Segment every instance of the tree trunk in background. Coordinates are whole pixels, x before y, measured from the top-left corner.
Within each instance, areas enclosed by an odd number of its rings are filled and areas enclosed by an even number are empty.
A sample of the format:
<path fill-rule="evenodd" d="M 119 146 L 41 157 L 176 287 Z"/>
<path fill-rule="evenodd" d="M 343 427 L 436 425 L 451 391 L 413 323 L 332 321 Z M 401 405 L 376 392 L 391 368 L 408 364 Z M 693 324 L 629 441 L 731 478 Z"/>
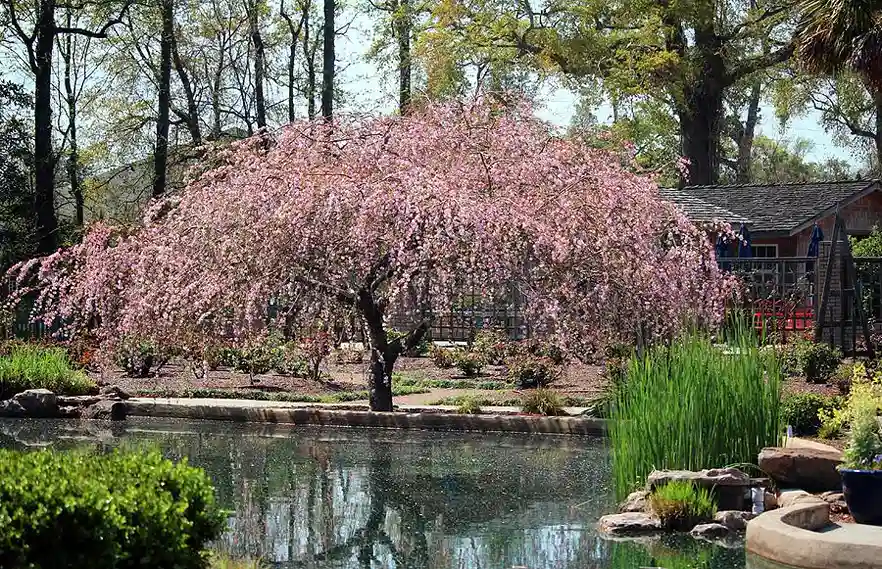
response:
<path fill-rule="evenodd" d="M 876 175 L 882 174 L 882 93 L 874 96 L 875 112 L 875 139 L 874 139 L 876 155 Z"/>
<path fill-rule="evenodd" d="M 335 43 L 336 33 L 335 22 L 336 0 L 324 0 L 323 48 L 323 58 L 321 104 L 321 111 L 323 119 L 330 122 L 333 118 L 333 106 L 335 63 Z"/>
<path fill-rule="evenodd" d="M 738 154 L 736 166 L 736 183 L 741 184 L 748 184 L 751 180 L 752 148 L 755 136 L 755 132 L 759 117 L 759 108 L 761 93 L 761 83 L 758 81 L 754 83 L 751 91 L 746 120 L 738 141 Z"/>
<path fill-rule="evenodd" d="M 411 102 L 411 81 L 412 73 L 411 50 L 411 41 L 412 25 L 410 9 L 410 0 L 400 0 L 398 13 L 394 15 L 394 22 L 398 45 L 399 71 L 399 114 L 405 115 Z"/>
<path fill-rule="evenodd" d="M 187 113 L 185 119 L 185 123 L 191 138 L 193 144 L 197 145 L 201 144 L 202 139 L 201 130 L 199 119 L 199 110 L 196 103 L 195 96 L 188 72 L 179 54 L 176 37 L 172 33 L 170 45 L 173 63 L 184 92 L 187 104 Z"/>
<path fill-rule="evenodd" d="M 287 66 L 287 75 L 288 83 L 287 96 L 288 118 L 288 122 L 294 122 L 296 118 L 295 105 L 295 76 L 297 47 L 304 24 L 308 18 L 308 12 L 310 8 L 310 2 L 308 1 L 303 5 L 301 16 L 299 23 L 295 26 L 292 19 L 285 9 L 284 0 L 281 5 L 280 11 L 281 15 L 286 22 L 290 36 Z"/>
<path fill-rule="evenodd" d="M 64 63 L 63 75 L 65 100 L 67 107 L 69 126 L 68 138 L 69 144 L 67 167 L 68 180 L 70 185 L 70 191 L 75 203 L 75 223 L 78 228 L 82 228 L 84 224 L 84 198 L 80 181 L 80 173 L 78 147 L 76 93 L 72 81 L 72 70 L 71 61 L 73 44 L 72 35 L 67 33 L 64 43 L 65 48 L 60 50 Z M 71 28 L 71 10 L 68 9 L 66 17 L 66 27 Z"/>
<path fill-rule="evenodd" d="M 310 24 L 309 15 L 307 11 L 304 22 L 303 40 L 307 79 L 305 97 L 307 101 L 307 113 L 310 121 L 314 120 L 316 116 L 316 87 L 317 83 L 315 61 L 317 42 L 310 42 Z"/>
<path fill-rule="evenodd" d="M 169 143 L 168 139 L 170 123 L 170 87 L 171 75 L 174 9 L 173 0 L 161 0 L 161 14 L 162 22 L 158 104 L 158 111 L 154 160 L 153 197 L 157 198 L 163 195 L 167 188 L 167 172 Z"/>
<path fill-rule="evenodd" d="M 40 0 L 35 41 L 33 70 L 35 83 L 34 112 L 34 129 L 35 193 L 36 205 L 38 253 L 49 254 L 55 251 L 58 245 L 58 224 L 55 208 L 55 159 L 52 148 L 52 53 L 56 35 L 55 16 L 55 0 Z"/>
<path fill-rule="evenodd" d="M 266 119 L 266 105 L 264 91 L 265 53 L 265 48 L 260 31 L 259 14 L 260 6 L 256 0 L 252 0 L 247 3 L 250 39 L 254 48 L 254 79 L 256 114 L 256 121 L 258 129 L 265 128 L 267 124 Z"/>

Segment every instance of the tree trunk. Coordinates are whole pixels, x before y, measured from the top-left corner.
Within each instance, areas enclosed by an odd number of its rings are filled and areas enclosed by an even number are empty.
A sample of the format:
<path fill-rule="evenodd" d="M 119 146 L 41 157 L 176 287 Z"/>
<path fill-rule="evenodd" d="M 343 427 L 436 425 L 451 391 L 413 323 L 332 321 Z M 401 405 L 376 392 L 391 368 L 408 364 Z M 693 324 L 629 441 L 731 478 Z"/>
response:
<path fill-rule="evenodd" d="M 58 243 L 58 225 L 55 208 L 55 159 L 52 148 L 52 108 L 51 104 L 52 88 L 52 52 L 56 34 L 55 17 L 55 0 L 40 0 L 38 16 L 33 69 L 35 82 L 34 115 L 34 130 L 35 192 L 37 220 L 37 235 L 38 253 L 49 254 L 56 250 Z"/>
<path fill-rule="evenodd" d="M 172 33 L 171 40 L 171 50 L 173 63 L 185 95 L 187 104 L 187 114 L 185 122 L 193 144 L 200 145 L 202 140 L 199 119 L 199 111 L 196 103 L 195 96 L 187 70 L 179 54 L 176 37 Z"/>
<path fill-rule="evenodd" d="M 323 119 L 330 122 L 333 118 L 333 106 L 335 63 L 335 41 L 336 33 L 335 22 L 336 0 L 324 0 L 323 48 L 322 90 L 321 95 L 321 111 Z"/>
<path fill-rule="evenodd" d="M 411 78 L 412 74 L 411 53 L 411 37 L 412 27 L 409 0 L 400 0 L 399 13 L 394 16 L 395 27 L 398 45 L 399 71 L 399 114 L 405 115 L 411 102 Z"/>
<path fill-rule="evenodd" d="M 314 120 L 316 116 L 316 88 L 317 82 L 315 64 L 316 46 L 311 44 L 310 39 L 310 23 L 308 13 L 304 22 L 303 39 L 304 51 L 307 75 L 307 81 L 305 97 L 307 101 L 307 114 L 310 121 Z"/>
<path fill-rule="evenodd" d="M 759 108 L 761 93 L 761 83 L 757 80 L 752 87 L 751 91 L 746 120 L 738 141 L 738 154 L 736 166 L 736 183 L 741 184 L 748 184 L 751 180 L 752 148 L 755 136 L 755 132 L 759 117 Z"/>
<path fill-rule="evenodd" d="M 71 78 L 72 70 L 71 63 L 73 42 L 71 34 L 67 34 L 64 41 L 65 49 L 60 51 L 64 62 L 64 89 L 68 115 L 69 127 L 69 149 L 67 165 L 67 171 L 71 194 L 75 204 L 75 223 L 78 228 L 82 228 L 84 224 L 84 199 L 80 182 L 80 175 L 78 145 L 76 95 Z M 66 27 L 71 28 L 71 12 L 69 8 L 66 18 Z"/>
<path fill-rule="evenodd" d="M 159 87 L 158 100 L 158 111 L 154 160 L 153 197 L 158 198 L 166 192 L 167 180 L 168 151 L 169 143 L 168 139 L 170 123 L 170 83 L 171 79 L 173 28 L 174 9 L 173 0 L 162 0 L 161 7 L 161 14 L 162 22 Z"/>
<path fill-rule="evenodd" d="M 880 94 L 874 97 L 875 111 L 875 141 L 874 139 L 876 154 L 876 170 L 877 176 L 882 170 L 882 92 Z"/>
<path fill-rule="evenodd" d="M 295 26 L 290 15 L 286 12 L 283 0 L 280 9 L 281 15 L 287 24 L 290 35 L 289 50 L 287 69 L 288 86 L 287 93 L 288 121 L 293 123 L 296 119 L 295 104 L 295 76 L 297 47 L 304 24 L 307 21 L 311 2 L 307 1 L 301 8 L 301 17 L 297 26 Z"/>
<path fill-rule="evenodd" d="M 259 22 L 259 6 L 256 0 L 251 0 L 247 6 L 248 10 L 249 30 L 250 37 L 254 50 L 254 69 L 256 120 L 258 129 L 265 128 L 267 124 L 266 119 L 266 107 L 264 91 L 265 48 L 260 31 Z"/>
<path fill-rule="evenodd" d="M 287 95 L 288 103 L 288 119 L 289 123 L 294 122 L 296 118 L 295 107 L 295 84 L 294 86 L 295 74 L 296 48 L 296 39 L 289 45 L 289 56 L 287 72 L 288 72 L 288 91 Z"/>

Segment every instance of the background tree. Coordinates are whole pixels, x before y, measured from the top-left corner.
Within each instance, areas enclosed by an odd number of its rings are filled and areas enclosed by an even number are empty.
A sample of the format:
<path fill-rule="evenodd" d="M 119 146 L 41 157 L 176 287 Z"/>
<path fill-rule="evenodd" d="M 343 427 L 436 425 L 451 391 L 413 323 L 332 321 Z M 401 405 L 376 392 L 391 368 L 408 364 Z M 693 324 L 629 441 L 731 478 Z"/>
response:
<path fill-rule="evenodd" d="M 33 255 L 38 249 L 38 233 L 32 173 L 33 159 L 30 131 L 32 127 L 23 117 L 29 116 L 33 104 L 21 86 L 0 80 L 0 272 L 14 263 Z"/>
<path fill-rule="evenodd" d="M 336 63 L 335 46 L 337 31 L 335 26 L 336 6 L 336 0 L 324 0 L 323 9 L 324 20 L 322 30 L 323 43 L 322 58 L 322 78 L 321 107 L 322 117 L 327 121 L 332 120 L 333 116 L 335 67 Z"/>

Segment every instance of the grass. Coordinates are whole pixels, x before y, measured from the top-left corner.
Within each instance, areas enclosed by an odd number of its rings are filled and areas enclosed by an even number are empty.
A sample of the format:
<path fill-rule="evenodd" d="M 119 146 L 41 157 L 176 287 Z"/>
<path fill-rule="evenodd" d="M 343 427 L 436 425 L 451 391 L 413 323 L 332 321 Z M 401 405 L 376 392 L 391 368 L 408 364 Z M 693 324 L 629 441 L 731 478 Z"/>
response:
<path fill-rule="evenodd" d="M 482 410 L 478 398 L 474 396 L 464 395 L 455 412 L 462 414 L 480 414 Z"/>
<path fill-rule="evenodd" d="M 402 387 L 407 386 L 416 387 L 426 389 L 468 389 L 491 390 L 506 390 L 514 388 L 513 384 L 502 381 L 487 380 L 483 381 L 471 380 L 456 380 L 434 379 L 407 377 L 395 375 L 393 378 L 393 385 Z"/>
<path fill-rule="evenodd" d="M 746 329 L 729 340 L 733 355 L 714 347 L 709 338 L 699 335 L 684 336 L 670 346 L 653 348 L 643 359 L 631 359 L 626 382 L 613 396 L 609 434 L 612 448 L 614 483 L 617 498 L 621 499 L 644 482 L 647 475 L 654 469 L 683 469 L 696 470 L 740 463 L 754 463 L 762 447 L 777 445 L 781 432 L 780 410 L 782 378 L 775 356 L 759 352 L 755 337 Z"/>
<path fill-rule="evenodd" d="M 51 390 L 57 394 L 72 395 L 82 395 L 95 391 L 98 386 L 82 371 L 74 368 L 69 360 L 67 352 L 62 348 L 23 344 L 13 346 L 6 355 L 0 356 L 0 397 L 7 397 L 24 390 L 41 388 Z"/>
<path fill-rule="evenodd" d="M 524 397 L 522 404 L 522 411 L 526 413 L 550 416 L 558 416 L 567 415 L 563 409 L 564 405 L 560 396 L 553 391 L 546 389 L 540 388 L 532 391 Z"/>
<path fill-rule="evenodd" d="M 239 399 L 290 402 L 315 403 L 342 403 L 369 399 L 369 394 L 367 390 L 345 391 L 324 395 L 283 392 L 270 392 L 259 390 L 243 390 L 223 389 L 195 388 L 181 391 L 177 390 L 158 389 L 154 390 L 138 390 L 137 395 L 141 397 Z M 413 394 L 426 393 L 428 389 L 406 386 L 393 387 L 393 396 L 400 396 Z"/>
<path fill-rule="evenodd" d="M 259 559 L 250 559 L 252 558 L 238 559 L 233 557 L 225 553 L 214 551 L 211 555 L 209 569 L 267 569 L 269 566 Z"/>
<path fill-rule="evenodd" d="M 523 397 L 494 398 L 475 396 L 468 394 L 462 394 L 440 398 L 432 401 L 427 405 L 458 406 L 467 398 L 473 398 L 480 406 L 486 406 L 521 407 L 525 401 Z M 565 407 L 590 407 L 598 405 L 600 400 L 574 396 L 558 395 L 561 405 Z"/>
<path fill-rule="evenodd" d="M 665 528 L 677 530 L 689 530 L 697 524 L 711 520 L 716 513 L 717 507 L 708 489 L 695 487 L 691 482 L 671 482 L 655 490 L 649 499 L 650 506 Z"/>

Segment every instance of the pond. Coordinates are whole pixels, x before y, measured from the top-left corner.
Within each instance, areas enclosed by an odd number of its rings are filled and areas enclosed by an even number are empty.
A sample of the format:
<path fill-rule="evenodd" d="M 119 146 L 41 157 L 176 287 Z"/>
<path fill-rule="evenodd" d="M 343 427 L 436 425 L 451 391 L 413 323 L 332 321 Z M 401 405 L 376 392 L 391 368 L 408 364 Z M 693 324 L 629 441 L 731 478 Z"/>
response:
<path fill-rule="evenodd" d="M 433 433 L 375 430 L 319 429 L 212 422 L 137 420 L 116 424 L 80 421 L 0 420 L 0 446 L 23 449 L 51 445 L 57 448 L 91 447 L 103 450 L 119 446 L 156 445 L 171 458 L 185 458 L 205 469 L 213 480 L 222 505 L 232 511 L 226 536 L 215 546 L 237 556 L 259 557 L 282 568 L 337 569 L 505 569 L 522 566 L 532 569 L 634 569 L 651 565 L 668 568 L 743 569 L 744 549 L 724 549 L 685 538 L 656 541 L 646 545 L 604 540 L 594 530 L 598 517 L 613 510 L 608 451 L 601 440 L 563 437 Z"/>

